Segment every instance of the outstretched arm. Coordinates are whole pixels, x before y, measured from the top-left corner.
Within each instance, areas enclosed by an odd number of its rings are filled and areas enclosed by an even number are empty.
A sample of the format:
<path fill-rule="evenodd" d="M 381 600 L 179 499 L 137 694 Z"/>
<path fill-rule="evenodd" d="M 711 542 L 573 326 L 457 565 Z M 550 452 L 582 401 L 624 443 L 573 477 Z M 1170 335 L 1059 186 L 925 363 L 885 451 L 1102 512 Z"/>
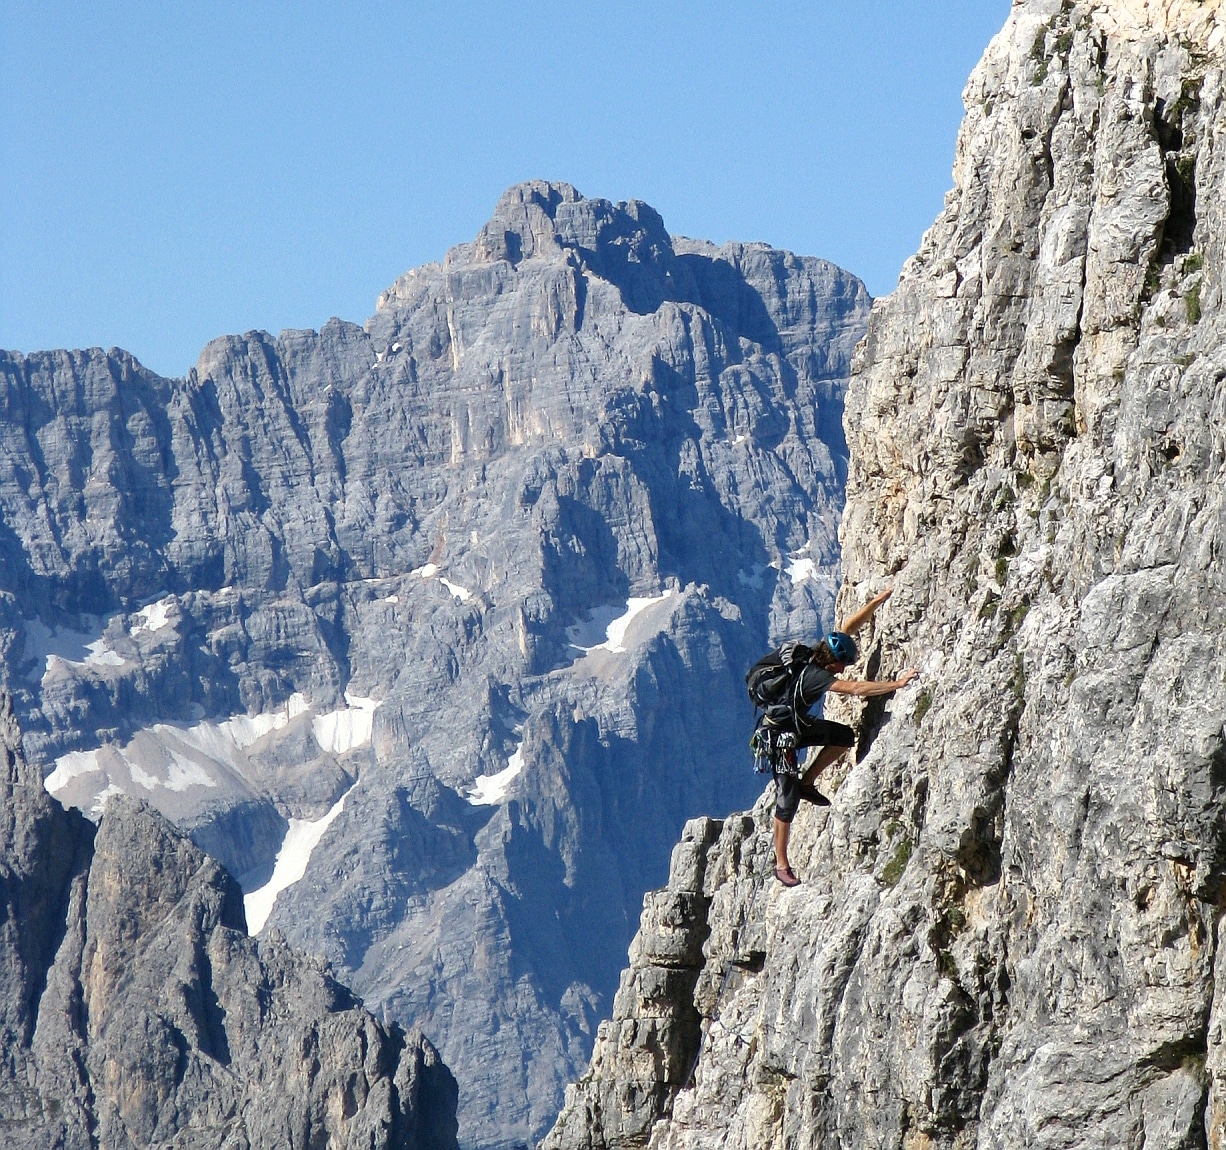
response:
<path fill-rule="evenodd" d="M 832 693 L 862 697 L 872 697 L 890 694 L 904 687 L 919 676 L 917 669 L 907 669 L 897 680 L 887 681 L 872 681 L 866 680 L 852 681 L 836 680 L 827 690 Z"/>
<path fill-rule="evenodd" d="M 872 599 L 843 624 L 840 629 L 849 636 L 854 636 L 862 626 L 870 620 L 875 612 L 892 594 L 892 586 Z"/>

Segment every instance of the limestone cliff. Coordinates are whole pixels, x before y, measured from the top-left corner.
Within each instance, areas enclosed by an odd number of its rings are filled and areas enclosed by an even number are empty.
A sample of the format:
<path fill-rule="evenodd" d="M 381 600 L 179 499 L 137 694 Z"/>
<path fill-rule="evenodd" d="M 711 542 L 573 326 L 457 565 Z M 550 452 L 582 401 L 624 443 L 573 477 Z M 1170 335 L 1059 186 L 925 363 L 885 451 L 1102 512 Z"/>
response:
<path fill-rule="evenodd" d="M 894 294 L 876 305 L 852 374 L 845 417 L 851 462 L 843 531 L 843 615 L 889 583 L 896 591 L 866 639 L 861 673 L 888 675 L 918 665 L 923 678 L 887 704 L 855 711 L 860 746 L 830 808 L 799 815 L 791 849 L 804 885 L 785 892 L 769 876 L 769 810 L 689 827 L 667 890 L 650 897 L 613 1016 L 547 1147 L 694 1147 L 1219 1147 L 1226 1144 L 1225 944 L 1226 870 L 1226 318 L 1221 304 L 1226 261 L 1226 14 L 1218 3 L 1022 0 L 970 79 L 951 192 Z"/>

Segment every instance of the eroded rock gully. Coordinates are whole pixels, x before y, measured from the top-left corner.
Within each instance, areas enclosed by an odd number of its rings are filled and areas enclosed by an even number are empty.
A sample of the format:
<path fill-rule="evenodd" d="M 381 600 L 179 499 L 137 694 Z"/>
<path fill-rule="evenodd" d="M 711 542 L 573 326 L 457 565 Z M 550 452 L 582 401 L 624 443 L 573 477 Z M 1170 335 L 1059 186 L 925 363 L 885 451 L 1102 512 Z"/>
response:
<path fill-rule="evenodd" d="M 1226 1143 L 1222 917 L 1226 855 L 1226 476 L 1226 322 L 1221 305 L 1226 256 L 1225 15 L 1217 3 L 1022 2 L 969 79 L 951 193 L 892 296 L 876 304 L 849 386 L 845 418 L 851 461 L 843 531 L 843 614 L 889 583 L 896 589 L 864 646 L 883 676 L 917 664 L 923 678 L 861 722 L 861 749 L 828 811 L 807 809 L 798 817 L 791 853 L 805 884 L 788 892 L 769 881 L 769 804 L 722 824 L 692 825 L 678 857 L 702 847 L 703 959 L 691 995 L 662 1001 L 644 988 L 659 980 L 660 904 L 698 887 L 687 866 L 649 905 L 614 1016 L 545 1146 L 552 1150 L 586 1147 L 1147 1147 L 1220 1147 Z M 691 1066 L 666 1055 L 701 1048 Z"/>

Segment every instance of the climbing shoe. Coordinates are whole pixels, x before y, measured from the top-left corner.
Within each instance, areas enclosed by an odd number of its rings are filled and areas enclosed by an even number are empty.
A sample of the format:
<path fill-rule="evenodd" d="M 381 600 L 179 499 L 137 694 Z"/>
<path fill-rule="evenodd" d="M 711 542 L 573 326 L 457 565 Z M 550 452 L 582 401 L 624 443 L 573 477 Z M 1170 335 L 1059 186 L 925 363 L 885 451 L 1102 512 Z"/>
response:
<path fill-rule="evenodd" d="M 790 866 L 775 868 L 775 877 L 780 883 L 786 887 L 793 887 L 800 885 L 800 881 Z"/>
<path fill-rule="evenodd" d="M 800 797 L 804 800 L 819 806 L 831 806 L 831 800 L 819 791 L 811 784 L 802 783 L 798 785 Z"/>

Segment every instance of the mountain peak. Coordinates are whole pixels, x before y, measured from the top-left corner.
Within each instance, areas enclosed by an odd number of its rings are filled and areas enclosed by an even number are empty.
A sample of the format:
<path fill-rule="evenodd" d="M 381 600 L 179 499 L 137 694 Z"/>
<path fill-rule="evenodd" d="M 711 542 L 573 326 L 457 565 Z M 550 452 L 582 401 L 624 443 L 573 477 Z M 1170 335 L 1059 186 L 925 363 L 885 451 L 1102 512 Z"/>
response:
<path fill-rule="evenodd" d="M 537 255 L 547 256 L 573 250 L 598 261 L 611 245 L 630 245 L 649 258 L 672 258 L 671 242 L 660 214 L 648 204 L 637 200 L 614 203 L 604 198 L 587 199 L 570 184 L 535 180 L 512 186 L 500 198 L 490 219 L 469 249 L 476 260 L 506 259 L 513 263 Z"/>

